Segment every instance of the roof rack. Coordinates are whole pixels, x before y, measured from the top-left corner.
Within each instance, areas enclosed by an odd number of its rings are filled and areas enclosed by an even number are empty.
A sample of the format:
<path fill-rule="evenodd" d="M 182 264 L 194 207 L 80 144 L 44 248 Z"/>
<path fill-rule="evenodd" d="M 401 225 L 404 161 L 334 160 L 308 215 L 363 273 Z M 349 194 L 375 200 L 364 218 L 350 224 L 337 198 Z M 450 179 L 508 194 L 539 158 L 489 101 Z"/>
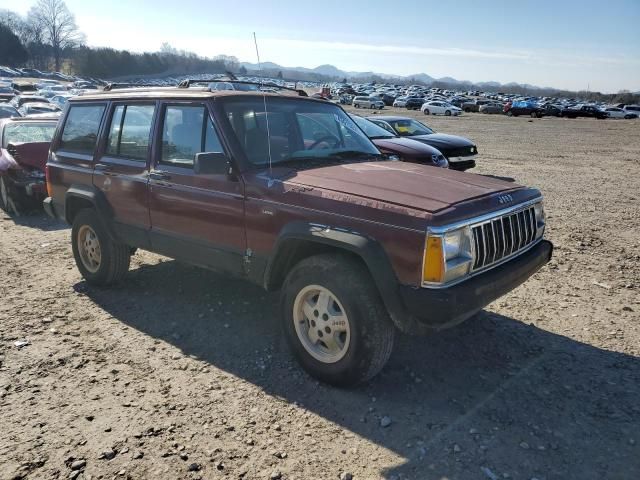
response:
<path fill-rule="evenodd" d="M 162 87 L 162 85 L 152 84 L 142 84 L 120 83 L 107 83 L 102 90 L 105 91 L 110 91 L 114 89 L 134 88 L 141 87 Z"/>
<path fill-rule="evenodd" d="M 235 76 L 228 79 L 218 77 L 205 79 L 184 79 L 178 84 L 178 88 L 188 88 L 194 84 L 204 84 L 220 82 L 248 85 L 255 85 L 260 87 L 291 91 L 296 93 L 300 96 L 307 97 L 308 95 L 304 90 L 287 87 L 278 85 L 272 82 L 267 83 L 263 82 L 258 82 L 234 80 Z"/>

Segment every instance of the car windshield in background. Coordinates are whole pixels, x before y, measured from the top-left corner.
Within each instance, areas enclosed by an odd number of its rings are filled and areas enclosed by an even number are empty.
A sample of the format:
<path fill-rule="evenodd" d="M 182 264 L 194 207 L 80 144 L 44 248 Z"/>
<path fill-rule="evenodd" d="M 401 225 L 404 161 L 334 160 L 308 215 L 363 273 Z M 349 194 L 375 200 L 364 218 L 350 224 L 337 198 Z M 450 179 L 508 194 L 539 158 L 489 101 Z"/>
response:
<path fill-rule="evenodd" d="M 309 168 L 331 163 L 348 162 L 359 160 L 369 160 L 382 156 L 377 149 L 343 110 L 333 104 L 311 101 L 269 97 L 247 97 L 224 100 L 224 108 L 239 143 L 243 148 L 248 159 L 254 166 L 265 166 L 269 164 L 269 152 L 272 165 L 296 164 L 296 166 Z M 265 100 L 268 114 L 265 115 Z"/>
<path fill-rule="evenodd" d="M 7 118 L 20 117 L 21 115 L 20 114 L 15 107 L 8 105 L 1 105 L 0 103 L 0 119 Z"/>
<path fill-rule="evenodd" d="M 12 123 L 5 125 L 3 133 L 2 146 L 4 149 L 11 143 L 42 142 L 51 142 L 56 128 L 56 122 L 27 122 L 23 123 Z"/>
<path fill-rule="evenodd" d="M 0 86 L 0 93 L 3 94 L 13 94 L 14 92 L 12 88 L 5 86 Z"/>
<path fill-rule="evenodd" d="M 388 122 L 397 133 L 401 136 L 410 136 L 427 135 L 435 133 L 434 131 L 425 125 L 420 122 L 416 120 L 410 119 L 403 119 L 401 120 L 392 120 Z"/>
<path fill-rule="evenodd" d="M 354 121 L 365 133 L 370 139 L 393 138 L 397 136 L 389 132 L 383 128 L 368 120 L 364 118 L 354 115 L 349 115 Z"/>

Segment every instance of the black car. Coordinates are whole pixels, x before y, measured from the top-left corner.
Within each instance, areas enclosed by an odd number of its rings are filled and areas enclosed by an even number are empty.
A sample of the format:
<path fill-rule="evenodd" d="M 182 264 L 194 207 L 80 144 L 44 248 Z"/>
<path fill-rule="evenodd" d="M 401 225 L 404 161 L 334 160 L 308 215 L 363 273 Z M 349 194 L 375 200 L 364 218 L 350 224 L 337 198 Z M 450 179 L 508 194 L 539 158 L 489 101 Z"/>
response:
<path fill-rule="evenodd" d="M 543 110 L 545 116 L 553 116 L 560 117 L 562 113 L 562 109 L 559 107 L 555 105 L 551 104 L 546 104 L 541 107 Z"/>
<path fill-rule="evenodd" d="M 409 110 L 419 110 L 425 102 L 425 99 L 420 97 L 411 97 L 406 100 L 405 108 Z"/>
<path fill-rule="evenodd" d="M 409 137 L 427 144 L 439 150 L 448 160 L 450 169 L 462 171 L 476 167 L 475 157 L 478 153 L 477 146 L 470 140 L 464 137 L 445 134 L 437 133 L 424 124 L 414 119 L 407 117 L 397 116 L 376 115 L 367 118 L 391 133 L 403 137 Z"/>

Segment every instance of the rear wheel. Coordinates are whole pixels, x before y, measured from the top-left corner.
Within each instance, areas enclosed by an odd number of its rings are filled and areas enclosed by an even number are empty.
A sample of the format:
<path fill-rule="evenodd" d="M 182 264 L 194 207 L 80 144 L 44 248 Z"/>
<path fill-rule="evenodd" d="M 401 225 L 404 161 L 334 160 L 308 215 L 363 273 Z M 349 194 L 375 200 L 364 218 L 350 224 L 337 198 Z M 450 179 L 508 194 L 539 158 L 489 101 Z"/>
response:
<path fill-rule="evenodd" d="M 72 248 L 77 267 L 82 275 L 88 283 L 96 285 L 109 285 L 118 281 L 125 275 L 129 268 L 131 252 L 130 247 L 112 239 L 95 210 L 91 209 L 83 209 L 75 217 L 72 228 Z"/>
<path fill-rule="evenodd" d="M 354 104 L 354 106 L 355 108 L 359 108 L 359 104 Z"/>
<path fill-rule="evenodd" d="M 282 320 L 287 341 L 296 359 L 309 374 L 332 385 L 347 386 L 368 380 L 378 373 L 386 363 L 392 351 L 394 335 L 394 327 L 368 271 L 360 262 L 346 255 L 327 254 L 310 257 L 297 264 L 288 275 L 282 290 Z"/>
<path fill-rule="evenodd" d="M 531 112 L 530 114 L 531 118 L 536 118 L 537 116 L 536 112 Z"/>
<path fill-rule="evenodd" d="M 5 211 L 8 212 L 8 208 L 9 196 L 7 187 L 4 176 L 0 176 L 0 208 Z"/>
<path fill-rule="evenodd" d="M 507 116 L 512 117 L 513 115 L 513 113 L 510 109 L 507 113 Z"/>
<path fill-rule="evenodd" d="M 13 214 L 19 217 L 19 211 L 17 205 L 19 203 L 17 200 L 17 196 L 10 179 L 4 175 L 0 175 L 0 208 L 9 214 Z"/>

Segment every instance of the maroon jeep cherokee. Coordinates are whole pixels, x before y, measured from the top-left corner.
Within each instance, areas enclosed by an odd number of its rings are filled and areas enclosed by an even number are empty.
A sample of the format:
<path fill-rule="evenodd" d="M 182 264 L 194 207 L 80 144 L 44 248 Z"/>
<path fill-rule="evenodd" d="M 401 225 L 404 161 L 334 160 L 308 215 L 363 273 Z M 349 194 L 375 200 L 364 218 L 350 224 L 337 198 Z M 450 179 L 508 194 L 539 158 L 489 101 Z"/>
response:
<path fill-rule="evenodd" d="M 268 290 L 281 290 L 284 333 L 297 359 L 309 373 L 331 384 L 348 385 L 373 377 L 390 357 L 396 327 L 403 332 L 422 333 L 452 326 L 470 317 L 497 298 L 524 282 L 551 258 L 552 244 L 543 239 L 545 220 L 540 191 L 485 177 L 422 165 L 387 160 L 339 105 L 285 93 L 210 91 L 187 82 L 176 88 L 115 90 L 70 99 L 54 137 L 47 166 L 49 197 L 43 202 L 50 215 L 61 217 L 72 225 L 72 248 L 79 271 L 90 284 L 107 285 L 121 279 L 128 269 L 131 253 L 138 247 L 255 282 Z"/>

